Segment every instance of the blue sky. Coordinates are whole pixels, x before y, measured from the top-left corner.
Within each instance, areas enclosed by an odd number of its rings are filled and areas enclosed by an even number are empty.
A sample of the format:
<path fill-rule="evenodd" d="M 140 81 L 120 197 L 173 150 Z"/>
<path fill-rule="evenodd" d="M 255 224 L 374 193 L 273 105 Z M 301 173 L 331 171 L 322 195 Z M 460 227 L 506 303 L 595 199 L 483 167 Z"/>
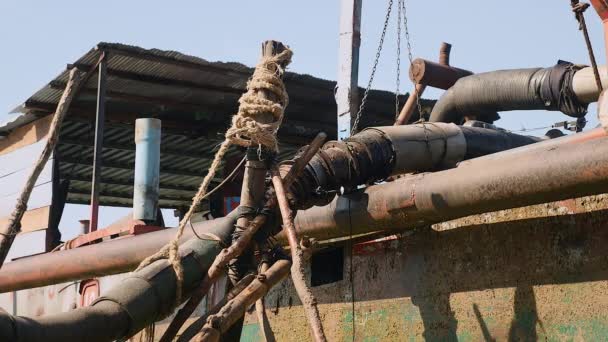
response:
<path fill-rule="evenodd" d="M 0 4 L 0 79 L 2 83 L 0 94 L 0 116 L 5 114 L 50 80 L 99 41 L 119 42 L 149 48 L 170 49 L 212 60 L 233 61 L 254 65 L 259 54 L 260 42 L 267 39 L 279 40 L 291 46 L 295 53 L 290 70 L 336 80 L 338 57 L 339 0 L 309 0 L 305 1 L 271 0 L 177 1 L 109 0 L 98 2 L 67 0 L 58 1 L 2 0 Z M 436 59 L 439 45 L 443 40 L 453 44 L 451 65 L 479 72 L 501 69 L 551 66 L 559 59 L 580 63 L 589 63 L 582 35 L 569 7 L 569 1 L 537 0 L 521 3 L 493 0 L 409 0 L 407 4 L 414 56 Z M 384 0 L 363 0 L 360 85 L 366 85 L 388 3 Z M 373 88 L 395 91 L 395 20 L 391 22 Z M 548 125 L 568 118 L 561 113 L 531 112 L 504 113 L 498 125 L 514 130 Z M 585 13 L 599 64 L 605 64 L 605 59 L 601 22 L 592 8 Z M 404 72 L 400 91 L 408 91 L 413 87 Z M 595 109 L 592 105 L 588 118 L 592 127 L 597 123 Z M 424 95 L 432 98 L 440 96 L 441 91 L 430 89 Z M 408 65 L 405 52 L 402 57 L 405 71 Z"/>

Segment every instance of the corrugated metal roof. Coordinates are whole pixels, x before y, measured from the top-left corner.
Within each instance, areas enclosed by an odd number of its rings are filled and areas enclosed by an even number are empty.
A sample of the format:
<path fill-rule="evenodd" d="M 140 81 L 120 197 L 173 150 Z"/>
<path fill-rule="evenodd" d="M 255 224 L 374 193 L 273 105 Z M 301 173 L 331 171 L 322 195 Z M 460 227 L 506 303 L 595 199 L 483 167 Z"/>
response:
<path fill-rule="evenodd" d="M 210 62 L 203 59 L 174 52 L 110 43 L 100 43 L 70 66 L 88 71 L 98 60 L 103 52 L 107 57 L 107 124 L 104 141 L 101 198 L 101 204 L 131 205 L 134 159 L 133 122 L 136 117 L 156 117 L 163 120 L 161 163 L 161 207 L 187 206 L 209 165 L 215 149 L 221 141 L 223 131 L 228 127 L 230 118 L 236 112 L 239 98 L 244 91 L 253 69 L 238 63 Z M 335 82 L 289 72 L 283 77 L 291 100 L 278 138 L 283 142 L 281 158 L 289 156 L 318 132 L 324 131 L 334 138 L 336 129 L 336 108 L 334 96 Z M 72 180 L 68 197 L 69 202 L 85 203 L 89 202 L 90 181 L 92 169 L 93 121 L 95 109 L 97 78 L 94 74 L 73 102 L 68 116 L 62 128 L 57 154 L 62 178 Z M 69 70 L 65 70 L 16 109 L 16 113 L 0 124 L 0 133 L 4 133 L 54 111 L 68 79 Z M 392 124 L 394 117 L 394 94 L 383 91 L 372 91 L 368 98 L 367 110 L 362 121 L 363 126 Z"/>

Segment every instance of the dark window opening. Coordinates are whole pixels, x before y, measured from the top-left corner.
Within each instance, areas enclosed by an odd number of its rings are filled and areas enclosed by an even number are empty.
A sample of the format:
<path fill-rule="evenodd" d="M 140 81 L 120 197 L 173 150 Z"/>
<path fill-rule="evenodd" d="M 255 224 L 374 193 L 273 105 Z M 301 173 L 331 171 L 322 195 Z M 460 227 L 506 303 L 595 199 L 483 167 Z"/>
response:
<path fill-rule="evenodd" d="M 313 287 L 332 283 L 343 280 L 344 258 L 344 250 L 343 246 L 338 248 L 330 248 L 314 253 L 311 259 L 311 284 Z"/>

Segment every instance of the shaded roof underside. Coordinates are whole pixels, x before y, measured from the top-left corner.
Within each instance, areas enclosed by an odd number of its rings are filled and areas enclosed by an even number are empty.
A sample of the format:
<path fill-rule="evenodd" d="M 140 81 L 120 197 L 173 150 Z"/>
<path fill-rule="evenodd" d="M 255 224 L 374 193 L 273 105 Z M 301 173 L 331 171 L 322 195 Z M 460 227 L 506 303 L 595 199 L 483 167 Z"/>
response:
<path fill-rule="evenodd" d="M 175 207 L 188 206 L 207 169 L 232 115 L 236 112 L 239 98 L 244 91 L 253 69 L 238 63 L 210 62 L 173 51 L 151 50 L 119 44 L 100 43 L 67 68 L 75 67 L 85 71 L 91 69 L 105 51 L 107 58 L 107 73 L 106 128 L 104 136 L 102 179 L 100 204 L 130 206 L 133 188 L 134 140 L 134 119 L 140 117 L 155 117 L 163 120 L 163 132 L 161 150 L 161 207 Z M 282 148 L 280 158 L 288 157 L 320 131 L 325 131 L 333 139 L 336 135 L 336 106 L 334 96 L 335 82 L 289 72 L 284 77 L 290 100 L 279 136 Z M 98 79 L 94 74 L 73 102 L 68 117 L 64 123 L 56 155 L 62 179 L 71 179 L 67 202 L 88 204 L 91 184 L 95 106 Z M 69 70 L 65 70 L 48 84 L 25 101 L 6 122 L 0 124 L 0 133 L 4 133 L 54 111 L 68 79 Z M 371 90 L 361 126 L 383 125 L 392 124 L 394 117 L 394 93 Z M 232 155 L 243 155 L 234 148 Z"/>

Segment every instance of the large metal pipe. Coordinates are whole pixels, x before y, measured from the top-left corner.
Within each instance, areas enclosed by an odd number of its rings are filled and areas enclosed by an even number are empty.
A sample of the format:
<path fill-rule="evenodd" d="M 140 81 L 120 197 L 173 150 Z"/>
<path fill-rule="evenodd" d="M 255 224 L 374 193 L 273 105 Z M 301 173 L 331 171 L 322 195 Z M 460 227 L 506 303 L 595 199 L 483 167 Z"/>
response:
<path fill-rule="evenodd" d="M 589 67 L 586 67 L 575 73 L 572 80 L 572 85 L 574 93 L 579 101 L 585 103 L 590 103 L 598 101 L 600 93 L 595 78 L 593 68 Z M 608 88 L 608 68 L 605 66 L 598 66 L 601 82 L 604 90 Z"/>
<path fill-rule="evenodd" d="M 65 282 L 133 271 L 142 260 L 156 252 L 175 236 L 175 229 L 165 229 L 160 231 L 153 232 L 132 237 L 123 238 L 92 245 L 33 256 L 8 263 L 0 271 L 0 293 L 38 287 Z M 231 229 L 236 221 L 236 210 L 227 216 L 210 221 L 203 221 L 193 224 L 193 228 L 199 235 L 210 234 L 217 230 Z M 186 229 L 180 241 L 185 241 L 194 236 L 191 229 Z"/>
<path fill-rule="evenodd" d="M 490 163 L 474 159 L 456 168 L 438 172 L 414 175 L 337 197 L 328 206 L 312 208 L 298 212 L 295 219 L 298 234 L 321 240 L 380 231 L 397 231 L 444 221 L 470 215 L 608 192 L 608 138 L 604 137 L 575 144 L 561 144 L 556 146 L 550 142 L 537 144 L 534 150 L 520 153 L 511 153 Z M 284 235 L 278 234 L 278 239 L 285 241 Z"/>
<path fill-rule="evenodd" d="M 412 63 L 410 67 L 409 74 L 410 78 L 414 84 L 422 84 L 446 90 L 455 84 L 458 79 L 474 74 L 470 71 L 454 67 L 447 64 L 437 63 L 423 59 L 417 58 Z"/>
<path fill-rule="evenodd" d="M 300 234 L 320 238 L 348 236 L 350 221 L 353 225 L 355 233 L 385 230 L 398 230 L 490 210 L 501 209 L 605 192 L 607 185 L 603 178 L 608 171 L 608 141 L 602 128 L 553 140 L 541 142 L 514 152 L 507 151 L 490 157 L 477 158 L 466 162 L 454 169 L 404 178 L 339 197 L 325 207 L 318 207 L 299 212 L 296 218 L 296 225 Z M 24 258 L 7 264 L 0 271 L 0 292 L 4 292 L 42 286 L 86 278 L 126 272 L 133 269 L 146 257 L 157 251 L 173 236 L 174 230 L 169 229 L 138 236 L 116 240 L 99 244 Z M 194 228 L 199 235 L 218 227 L 231 226 L 235 223 L 236 211 L 227 217 L 193 224 Z M 437 205 L 446 204 L 434 211 L 423 206 L 425 197 L 434 198 Z M 453 201 L 453 197 L 462 202 L 462 197 L 472 201 L 466 205 Z M 185 231 L 184 239 L 192 237 L 192 233 L 189 229 Z"/>
<path fill-rule="evenodd" d="M 588 104 L 598 100 L 597 91 L 593 91 L 588 87 L 595 86 L 595 81 L 587 77 L 589 70 L 564 62 L 560 62 L 555 66 L 548 68 L 536 68 L 493 71 L 464 77 L 460 79 L 442 95 L 433 108 L 430 118 L 431 122 L 450 122 L 459 123 L 466 117 L 476 117 L 482 120 L 491 121 L 499 118 L 497 112 L 503 111 L 544 109 L 554 111 L 558 110 L 570 116 L 580 117 L 586 114 Z M 580 76 L 575 75 L 582 72 Z"/>
<path fill-rule="evenodd" d="M 135 120 L 135 143 L 136 145 L 134 179 L 133 206 L 133 219 L 148 221 L 155 221 L 158 210 L 159 186 L 160 153 L 161 131 L 161 120 L 152 118 L 141 118 Z"/>
<path fill-rule="evenodd" d="M 541 143 L 526 145 L 504 151 L 500 153 L 489 154 L 473 159 L 460 162 L 458 166 L 463 166 L 473 162 L 479 165 L 483 162 L 496 162 L 509 155 L 521 153 L 534 153 L 534 151 L 541 152 L 550 148 L 562 145 L 571 145 L 601 138 L 608 137 L 608 131 L 600 127 L 574 134 L 566 135 L 548 140 L 545 140 Z"/>
<path fill-rule="evenodd" d="M 130 337 L 145 327 L 171 314 L 178 303 L 175 298 L 176 290 L 176 275 L 170 263 L 164 259 L 155 262 L 126 278 L 89 306 L 63 313 L 39 317 L 15 317 L 4 312 L 0 313 L 0 341 L 24 342 L 45 341 L 51 342 L 78 341 L 110 341 Z M 186 296 L 199 285 L 216 256 L 222 249 L 222 245 L 228 241 L 232 230 L 231 225 L 226 225 L 219 230 L 216 226 L 213 232 L 220 240 L 192 238 L 180 246 L 181 263 L 183 270 L 182 288 Z"/>
<path fill-rule="evenodd" d="M 403 126 L 393 126 L 369 128 L 341 142 L 328 142 L 318 154 L 308 164 L 303 174 L 289 189 L 298 202 L 298 209 L 329 203 L 324 193 L 338 190 L 342 187 L 351 188 L 396 175 L 411 172 L 433 171 L 453 167 L 464 160 L 538 142 L 539 138 L 519 135 L 503 131 L 478 127 L 468 127 L 442 123 L 425 123 Z M 322 190 L 319 197 L 314 189 Z"/>
<path fill-rule="evenodd" d="M 310 190 L 320 188 L 326 191 L 346 186 L 353 188 L 358 185 L 382 179 L 393 174 L 417 171 L 427 171 L 452 167 L 462 160 L 536 142 L 538 138 L 527 137 L 489 129 L 474 127 L 463 127 L 452 124 L 432 123 L 433 124 L 382 127 L 367 129 L 344 142 L 329 142 L 309 163 L 304 173 L 294 184 L 291 191 L 296 195 L 301 208 L 309 207 L 314 203 L 326 204 L 332 199 L 321 196 Z M 26 258 L 7 264 L 0 271 L 0 292 L 5 292 L 75 280 L 130 271 L 146 257 L 152 254 L 168 241 L 173 234 L 172 229 L 89 246 Z M 199 234 L 214 225 L 233 224 L 235 213 L 226 218 L 213 221 L 204 221 L 194 225 Z M 184 239 L 191 235 L 191 231 L 187 229 Z"/>

